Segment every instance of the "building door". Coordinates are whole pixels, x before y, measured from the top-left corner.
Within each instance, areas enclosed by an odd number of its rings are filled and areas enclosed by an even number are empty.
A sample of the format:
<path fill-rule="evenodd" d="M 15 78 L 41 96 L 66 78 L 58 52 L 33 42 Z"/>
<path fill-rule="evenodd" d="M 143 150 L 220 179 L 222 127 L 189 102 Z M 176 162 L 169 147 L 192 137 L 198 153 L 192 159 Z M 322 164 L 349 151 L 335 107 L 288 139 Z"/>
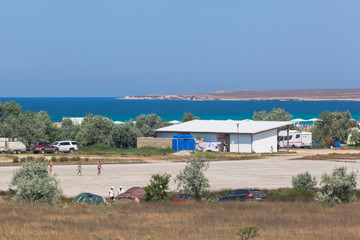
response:
<path fill-rule="evenodd" d="M 220 142 L 221 142 L 221 146 L 220 150 L 223 151 L 229 152 L 230 150 L 230 134 L 218 134 L 217 137 L 217 141 Z"/>

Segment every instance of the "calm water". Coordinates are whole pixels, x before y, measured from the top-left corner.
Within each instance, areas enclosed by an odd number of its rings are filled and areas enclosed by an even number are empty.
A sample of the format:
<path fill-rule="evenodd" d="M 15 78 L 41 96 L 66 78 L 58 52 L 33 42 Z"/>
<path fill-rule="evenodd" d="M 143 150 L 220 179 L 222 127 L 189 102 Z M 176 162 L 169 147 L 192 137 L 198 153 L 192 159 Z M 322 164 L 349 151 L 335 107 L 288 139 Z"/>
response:
<path fill-rule="evenodd" d="M 105 116 L 115 121 L 126 121 L 141 114 L 146 114 L 155 113 L 166 120 L 181 120 L 184 112 L 191 112 L 202 119 L 212 119 L 221 120 L 232 119 L 236 120 L 247 119 L 251 119 L 254 112 L 262 110 L 270 111 L 274 108 L 280 107 L 291 113 L 296 118 L 310 119 L 318 116 L 322 111 L 344 111 L 349 110 L 355 119 L 360 119 L 360 102 L 342 101 L 305 101 L 222 101 L 177 101 L 164 100 L 160 101 L 144 100 L 117 100 L 113 98 L 0 98 L 1 102 L 14 100 L 22 105 L 24 111 L 32 111 L 37 112 L 43 110 L 47 112 L 51 117 L 53 121 L 61 121 L 64 116 L 71 117 L 83 117 L 88 113 Z"/>

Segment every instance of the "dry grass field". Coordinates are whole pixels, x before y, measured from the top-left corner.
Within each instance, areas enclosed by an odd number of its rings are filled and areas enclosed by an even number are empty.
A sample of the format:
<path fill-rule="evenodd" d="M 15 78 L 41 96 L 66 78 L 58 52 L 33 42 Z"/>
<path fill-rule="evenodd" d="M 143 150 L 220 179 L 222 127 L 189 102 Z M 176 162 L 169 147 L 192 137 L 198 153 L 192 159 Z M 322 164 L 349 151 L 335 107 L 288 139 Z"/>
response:
<path fill-rule="evenodd" d="M 334 239 L 341 240 L 360 239 L 360 203 L 327 207 L 311 202 L 307 203 L 301 202 L 265 202 L 261 203 L 253 202 L 221 203 L 190 204 L 168 203 L 144 203 L 137 205 L 114 205 L 110 207 L 102 206 L 94 206 L 88 207 L 70 204 L 66 205 L 62 204 L 57 206 L 36 204 L 16 204 L 7 202 L 0 205 L 0 240 L 11 239 L 95 239 L 99 240 L 132 239 L 144 239 L 148 240 L 165 239 L 241 239 L 235 234 L 241 226 L 253 225 L 259 228 L 260 237 L 255 239 L 277 240 L 282 239 L 308 239 L 325 240 Z"/>

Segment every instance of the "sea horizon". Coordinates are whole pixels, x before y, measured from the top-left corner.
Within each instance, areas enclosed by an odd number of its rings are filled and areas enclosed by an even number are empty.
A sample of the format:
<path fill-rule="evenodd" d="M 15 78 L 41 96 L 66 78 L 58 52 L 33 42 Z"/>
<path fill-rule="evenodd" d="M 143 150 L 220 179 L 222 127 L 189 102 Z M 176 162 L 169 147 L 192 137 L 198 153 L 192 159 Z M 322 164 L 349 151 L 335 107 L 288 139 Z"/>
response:
<path fill-rule="evenodd" d="M 46 111 L 54 122 L 62 121 L 63 117 L 83 117 L 87 114 L 99 115 L 110 118 L 114 121 L 126 121 L 133 119 L 142 114 L 148 114 L 155 113 L 166 121 L 177 120 L 181 120 L 184 113 L 190 112 L 204 120 L 225 120 L 230 119 L 237 120 L 252 119 L 254 111 L 270 111 L 274 108 L 282 108 L 294 116 L 291 118 L 298 118 L 307 119 L 316 118 L 324 111 L 349 111 L 354 119 L 358 120 L 360 117 L 360 102 L 354 101 L 301 101 L 257 100 L 234 101 L 214 100 L 188 101 L 190 100 L 140 100 L 118 99 L 120 97 L 0 97 L 1 103 L 12 101 L 21 104 L 23 112 L 28 111 L 37 112 L 42 111 Z"/>

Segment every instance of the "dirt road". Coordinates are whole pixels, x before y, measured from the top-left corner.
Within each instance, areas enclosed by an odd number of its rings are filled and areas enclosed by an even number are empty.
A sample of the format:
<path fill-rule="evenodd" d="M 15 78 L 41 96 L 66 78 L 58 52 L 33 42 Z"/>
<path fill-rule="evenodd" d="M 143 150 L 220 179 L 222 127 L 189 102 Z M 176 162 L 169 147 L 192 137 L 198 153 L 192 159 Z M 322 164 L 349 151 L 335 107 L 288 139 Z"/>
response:
<path fill-rule="evenodd" d="M 287 156 L 274 156 L 269 159 L 210 162 L 210 166 L 206 174 L 210 181 L 213 190 L 218 189 L 247 187 L 272 188 L 287 187 L 291 186 L 291 179 L 294 175 L 308 171 L 319 179 L 324 172 L 330 172 L 337 166 L 346 166 L 349 170 L 360 171 L 360 160 L 322 161 L 296 160 L 291 159 L 314 153 L 314 151 L 304 151 L 299 151 L 298 154 Z M 53 172 L 58 175 L 65 195 L 70 196 L 74 196 L 82 192 L 90 192 L 106 196 L 110 186 L 114 186 L 116 190 L 121 184 L 125 190 L 133 186 L 146 186 L 149 182 L 151 175 L 157 173 L 170 173 L 174 178 L 185 165 L 184 162 L 157 162 L 153 163 L 125 164 L 104 164 L 103 172 L 101 176 L 97 175 L 96 165 L 83 165 L 83 176 L 77 176 L 77 165 L 55 165 Z M 13 171 L 18 167 L 0 167 L 0 190 L 7 190 Z M 314 154 L 327 154 L 329 151 L 316 150 Z M 170 185 L 171 189 L 175 189 L 176 185 L 172 180 Z M 345 152 L 360 153 L 359 150 Z M 358 182 L 360 182 L 360 176 L 358 176 Z"/>

